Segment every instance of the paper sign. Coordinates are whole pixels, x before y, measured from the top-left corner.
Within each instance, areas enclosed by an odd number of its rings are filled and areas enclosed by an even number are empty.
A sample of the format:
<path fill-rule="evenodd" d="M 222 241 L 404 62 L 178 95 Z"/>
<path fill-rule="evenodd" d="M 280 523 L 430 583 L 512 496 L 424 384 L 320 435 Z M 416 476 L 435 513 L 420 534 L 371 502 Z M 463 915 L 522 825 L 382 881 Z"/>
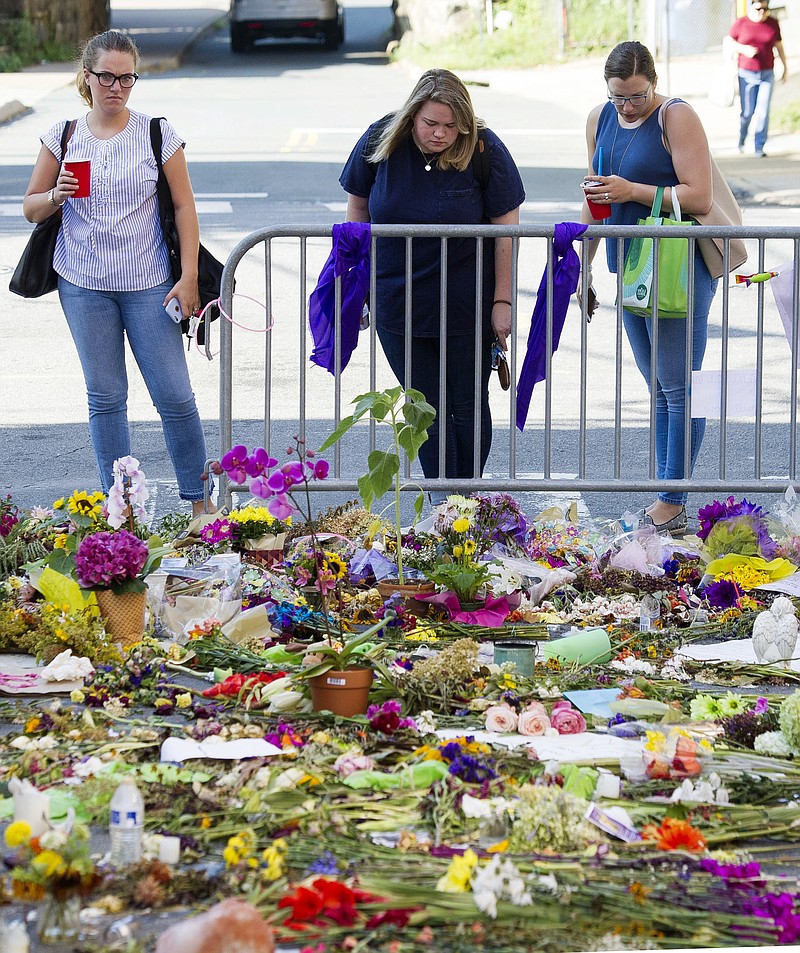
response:
<path fill-rule="evenodd" d="M 692 371 L 691 417 L 719 418 L 721 414 L 722 375 L 721 371 L 711 370 Z M 727 396 L 726 417 L 751 418 L 755 416 L 756 394 L 756 373 L 754 369 L 727 370 Z"/>
<path fill-rule="evenodd" d="M 206 759 L 235 760 L 256 757 L 264 757 L 282 754 L 282 750 L 263 739 L 240 739 L 224 742 L 213 742 L 208 739 L 204 742 L 174 737 L 166 738 L 162 745 L 160 758 L 161 762 L 180 762 L 191 759 Z"/>
<path fill-rule="evenodd" d="M 620 694 L 620 688 L 579 690 L 564 692 L 564 697 L 568 700 L 582 713 L 610 719 L 613 715 L 608 703 L 617 699 Z"/>
<path fill-rule="evenodd" d="M 787 595 L 800 597 L 800 572 L 796 572 L 789 576 L 774 582 L 765 584 L 756 588 L 763 590 L 782 593 Z"/>

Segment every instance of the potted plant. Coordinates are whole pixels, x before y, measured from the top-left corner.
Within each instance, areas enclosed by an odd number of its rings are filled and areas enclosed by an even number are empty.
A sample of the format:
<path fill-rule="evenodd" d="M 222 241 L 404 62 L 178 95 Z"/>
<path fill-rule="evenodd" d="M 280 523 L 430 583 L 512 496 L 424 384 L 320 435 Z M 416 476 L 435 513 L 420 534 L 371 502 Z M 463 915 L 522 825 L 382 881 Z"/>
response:
<path fill-rule="evenodd" d="M 304 668 L 292 678 L 309 683 L 314 711 L 329 710 L 335 714 L 347 717 L 367 712 L 369 695 L 377 671 L 390 683 L 392 678 L 382 661 L 386 645 L 370 641 L 378 632 L 396 618 L 396 613 L 387 610 L 382 619 L 361 633 L 348 640 L 343 638 L 341 642 L 327 640 L 310 646 L 304 660 Z"/>
<path fill-rule="evenodd" d="M 391 445 L 385 450 L 374 449 L 368 456 L 368 469 L 357 481 L 361 498 L 367 510 L 386 493 L 393 489 L 395 549 L 397 572 L 397 583 L 394 588 L 404 585 L 401 509 L 402 472 L 401 455 L 411 463 L 417 459 L 420 447 L 428 438 L 428 430 L 435 418 L 436 412 L 419 390 L 399 386 L 381 391 L 371 391 L 356 397 L 353 402 L 356 406 L 353 414 L 342 420 L 333 433 L 325 440 L 320 449 L 324 450 L 334 445 L 364 417 L 388 425 Z M 420 490 L 414 502 L 415 520 L 421 515 L 425 494 Z"/>

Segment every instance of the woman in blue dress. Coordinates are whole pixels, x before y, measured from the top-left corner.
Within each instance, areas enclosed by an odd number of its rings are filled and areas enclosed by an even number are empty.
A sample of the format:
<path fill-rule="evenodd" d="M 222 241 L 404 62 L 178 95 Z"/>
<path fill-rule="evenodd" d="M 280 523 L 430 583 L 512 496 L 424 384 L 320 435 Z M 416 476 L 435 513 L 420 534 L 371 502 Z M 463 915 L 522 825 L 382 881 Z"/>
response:
<path fill-rule="evenodd" d="M 592 109 L 586 127 L 589 167 L 584 193 L 595 203 L 611 205 L 611 217 L 604 220 L 604 224 L 633 225 L 649 215 L 657 186 L 665 187 L 663 205 L 665 215 L 672 207 L 675 193 L 685 217 L 708 212 L 712 204 L 712 170 L 708 142 L 698 116 L 688 104 L 674 100 L 661 112 L 667 98 L 656 92 L 657 80 L 652 54 L 641 43 L 632 41 L 619 44 L 608 56 L 604 71 L 609 101 Z M 691 418 L 690 473 L 684 474 L 686 367 L 686 323 L 681 320 L 659 318 L 656 393 L 656 450 L 658 479 L 673 480 L 691 476 L 705 431 L 705 418 Z M 707 341 L 708 315 L 718 281 L 712 278 L 699 249 L 695 244 L 693 330 L 691 364 L 693 371 L 701 368 Z M 657 499 L 643 511 L 642 521 L 674 536 L 683 536 L 687 530 L 686 492 L 659 492 Z M 623 310 L 624 325 L 638 368 L 650 387 L 652 319 Z M 614 274 L 624 263 L 618 262 L 616 240 L 606 241 L 608 268 Z M 581 221 L 595 223 L 585 202 Z M 602 174 L 597 174 L 600 149 L 604 158 Z M 595 255 L 597 242 L 590 243 L 590 260 Z"/>
<path fill-rule="evenodd" d="M 419 457 L 426 478 L 439 477 L 439 426 L 446 421 L 446 478 L 481 476 L 491 447 L 492 427 L 488 391 L 494 337 L 505 351 L 511 327 L 512 272 L 512 239 L 484 240 L 481 265 L 482 300 L 476 309 L 477 253 L 474 238 L 452 238 L 447 241 L 446 348 L 446 408 L 439 408 L 440 326 L 441 239 L 414 239 L 411 280 L 408 291 L 411 301 L 411 370 L 408 382 L 405 374 L 406 310 L 406 244 L 404 238 L 383 238 L 377 242 L 377 294 L 370 307 L 384 353 L 395 376 L 403 385 L 419 389 L 438 412 Z M 339 179 L 348 196 L 347 220 L 385 224 L 517 224 L 525 193 L 517 167 L 503 143 L 475 115 L 467 88 L 452 72 L 435 68 L 423 74 L 402 109 L 371 125 L 357 142 Z M 475 362 L 480 361 L 480 472 L 474 468 Z M 476 325 L 481 328 L 480 349 L 475 355 Z"/>

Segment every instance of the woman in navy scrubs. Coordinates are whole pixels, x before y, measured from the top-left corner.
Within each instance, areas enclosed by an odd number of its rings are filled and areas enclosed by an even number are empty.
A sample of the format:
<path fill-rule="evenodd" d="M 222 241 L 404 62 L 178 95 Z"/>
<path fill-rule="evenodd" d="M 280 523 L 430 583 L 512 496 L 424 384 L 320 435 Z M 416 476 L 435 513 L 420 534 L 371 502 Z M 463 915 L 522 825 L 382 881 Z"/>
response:
<path fill-rule="evenodd" d="M 403 385 L 419 389 L 438 412 L 419 456 L 426 478 L 439 478 L 438 445 L 440 420 L 446 421 L 446 478 L 481 476 L 491 447 L 492 425 L 488 394 L 493 339 L 506 351 L 511 325 L 512 239 L 484 240 L 482 260 L 482 301 L 476 309 L 476 279 L 479 264 L 475 238 L 452 238 L 447 241 L 446 352 L 446 408 L 439 408 L 441 239 L 413 240 L 411 296 L 411 380 L 405 380 L 406 241 L 402 238 L 382 238 L 377 243 L 377 294 L 370 306 L 381 344 L 394 374 Z M 348 195 L 347 220 L 385 224 L 517 224 L 525 193 L 517 167 L 503 143 L 475 115 L 467 88 L 452 72 L 436 69 L 423 74 L 403 108 L 370 126 L 356 144 L 339 180 Z M 480 360 L 480 473 L 474 473 L 474 388 L 476 360 Z M 475 354 L 476 324 L 481 328 L 480 351 Z"/>

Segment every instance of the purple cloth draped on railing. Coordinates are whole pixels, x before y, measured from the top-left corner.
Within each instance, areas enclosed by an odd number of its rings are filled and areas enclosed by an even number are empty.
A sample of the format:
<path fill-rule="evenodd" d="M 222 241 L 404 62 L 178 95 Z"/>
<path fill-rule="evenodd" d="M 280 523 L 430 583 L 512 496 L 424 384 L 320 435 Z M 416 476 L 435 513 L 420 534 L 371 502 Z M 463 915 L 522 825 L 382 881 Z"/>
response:
<path fill-rule="evenodd" d="M 320 274 L 316 288 L 310 295 L 308 318 L 314 345 L 310 360 L 333 374 L 335 359 L 335 279 L 341 275 L 341 370 L 346 367 L 357 344 L 363 308 L 368 292 L 370 276 L 370 223 L 346 222 L 332 226 L 332 250 Z"/>
<path fill-rule="evenodd" d="M 588 225 L 570 222 L 555 224 L 553 247 L 555 260 L 553 270 L 552 345 L 554 354 L 558 346 L 571 295 L 576 291 L 580 268 L 580 259 L 571 242 L 585 232 Z M 547 271 L 546 265 L 540 284 L 532 317 L 526 353 L 517 386 L 516 421 L 518 429 L 523 432 L 534 386 L 546 377 Z"/>

